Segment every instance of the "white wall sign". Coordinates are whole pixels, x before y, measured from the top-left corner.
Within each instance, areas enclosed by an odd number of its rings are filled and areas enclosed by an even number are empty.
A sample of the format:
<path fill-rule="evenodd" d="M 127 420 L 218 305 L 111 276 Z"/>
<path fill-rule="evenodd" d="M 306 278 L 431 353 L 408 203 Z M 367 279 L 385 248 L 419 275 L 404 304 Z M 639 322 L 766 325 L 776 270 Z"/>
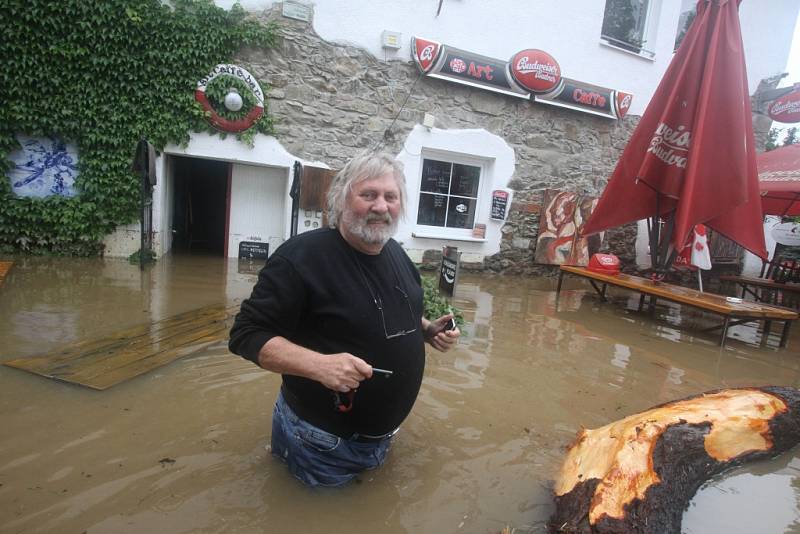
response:
<path fill-rule="evenodd" d="M 772 229 L 771 234 L 777 243 L 787 246 L 800 246 L 800 224 L 796 223 L 784 223 L 775 225 Z"/>
<path fill-rule="evenodd" d="M 282 8 L 282 15 L 285 17 L 303 21 L 309 23 L 311 19 L 312 9 L 310 6 L 294 2 L 284 1 Z"/>

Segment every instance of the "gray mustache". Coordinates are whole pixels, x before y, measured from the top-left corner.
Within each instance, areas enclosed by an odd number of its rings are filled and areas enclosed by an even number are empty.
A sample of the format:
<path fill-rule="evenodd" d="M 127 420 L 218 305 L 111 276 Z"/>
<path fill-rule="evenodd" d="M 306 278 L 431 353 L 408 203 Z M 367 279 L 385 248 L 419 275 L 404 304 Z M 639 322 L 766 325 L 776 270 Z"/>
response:
<path fill-rule="evenodd" d="M 385 222 L 388 224 L 392 224 L 392 218 L 390 214 L 386 213 L 387 214 L 379 215 L 372 214 L 366 216 L 365 221 L 366 223 L 379 222 Z"/>

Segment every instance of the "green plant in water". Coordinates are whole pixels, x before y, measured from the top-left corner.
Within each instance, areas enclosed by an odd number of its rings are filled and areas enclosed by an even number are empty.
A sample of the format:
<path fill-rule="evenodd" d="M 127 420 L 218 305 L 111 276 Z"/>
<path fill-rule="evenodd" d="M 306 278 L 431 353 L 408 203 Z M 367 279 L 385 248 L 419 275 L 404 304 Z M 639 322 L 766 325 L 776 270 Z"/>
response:
<path fill-rule="evenodd" d="M 139 184 L 130 166 L 136 144 L 143 137 L 159 149 L 170 143 L 186 145 L 192 131 L 214 131 L 207 121 L 207 114 L 193 98 L 197 82 L 217 64 L 229 62 L 242 46 L 271 47 L 275 42 L 275 28 L 250 19 L 238 3 L 227 12 L 208 0 L 106 0 L 98 3 L 81 0 L 4 0 L 0 22 L 0 169 L 5 175 L 11 167 L 9 154 L 20 147 L 16 135 L 52 136 L 77 145 L 79 157 L 75 197 L 52 196 L 44 198 L 16 197 L 8 177 L 0 178 L 0 247 L 35 254 L 95 255 L 102 253 L 102 239 L 119 225 L 137 221 L 139 213 Z M 266 111 L 257 123 L 237 137 L 251 145 L 257 132 L 272 133 L 272 121 Z M 239 91 L 244 99 L 252 98 L 250 91 Z"/>
<path fill-rule="evenodd" d="M 449 302 L 440 294 L 437 286 L 437 282 L 434 278 L 422 276 L 422 285 L 424 293 L 424 316 L 429 319 L 435 319 L 444 315 L 452 312 L 455 317 L 456 323 L 463 333 L 462 325 L 466 324 L 462 313 L 457 307 L 451 306 Z"/>
<path fill-rule="evenodd" d="M 152 250 L 146 250 L 144 254 L 143 263 L 154 263 L 156 260 L 156 253 Z M 142 252 L 141 248 L 135 252 L 128 257 L 128 262 L 135 264 L 139 264 L 141 260 Z"/>

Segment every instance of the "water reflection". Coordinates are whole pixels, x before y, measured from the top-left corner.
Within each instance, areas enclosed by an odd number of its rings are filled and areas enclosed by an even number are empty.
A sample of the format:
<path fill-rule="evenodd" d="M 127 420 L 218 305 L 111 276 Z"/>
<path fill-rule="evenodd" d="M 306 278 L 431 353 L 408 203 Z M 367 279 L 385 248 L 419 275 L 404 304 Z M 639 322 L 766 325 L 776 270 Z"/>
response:
<path fill-rule="evenodd" d="M 0 528 L 9 531 L 171 532 L 292 530 L 326 532 L 354 529 L 370 532 L 499 532 L 506 524 L 522 532 L 541 532 L 552 509 L 551 482 L 563 458 L 563 449 L 581 427 L 597 427 L 657 404 L 715 388 L 749 385 L 798 385 L 800 336 L 796 329 L 788 351 L 758 347 L 758 333 L 743 327 L 741 337 L 754 343 L 731 342 L 722 350 L 711 335 L 697 333 L 709 320 L 681 309 L 658 308 L 656 321 L 638 310 L 638 299 L 615 294 L 609 303 L 600 303 L 590 288 L 566 286 L 556 310 L 553 280 L 463 275 L 454 301 L 469 321 L 460 347 L 446 355 L 430 350 L 420 398 L 393 446 L 387 466 L 339 492 L 305 490 L 266 452 L 272 406 L 280 379 L 227 352 L 225 343 L 216 343 L 171 364 L 101 393 L 48 380 L 0 365 Z M 47 258 L 19 259 L 0 291 L 1 360 L 49 352 L 77 340 L 100 336 L 210 304 L 235 303 L 248 295 L 258 269 L 223 259 L 167 257 L 142 274 L 135 265 L 113 260 Z M 797 528 L 800 459 L 796 451 L 713 482 L 695 500 L 685 519 L 685 532 L 785 532 Z M 737 499 L 753 486 L 769 506 L 755 498 Z M 734 512 L 748 515 L 748 521 L 728 520 Z"/>
<path fill-rule="evenodd" d="M 706 483 L 698 492 L 684 515 L 684 533 L 689 534 L 699 534 L 707 532 L 800 532 L 800 515 L 797 510 L 800 499 L 800 459 L 789 454 L 769 462 L 759 463 L 744 469 L 738 469 Z"/>

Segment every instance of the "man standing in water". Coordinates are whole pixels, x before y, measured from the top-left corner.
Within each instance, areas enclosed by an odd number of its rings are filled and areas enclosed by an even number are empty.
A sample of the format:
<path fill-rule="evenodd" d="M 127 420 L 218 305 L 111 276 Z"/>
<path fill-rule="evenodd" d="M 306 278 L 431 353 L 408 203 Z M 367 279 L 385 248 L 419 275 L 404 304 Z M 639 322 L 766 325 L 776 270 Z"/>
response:
<path fill-rule="evenodd" d="M 452 314 L 430 321 L 423 316 L 423 293 L 419 273 L 400 245 L 392 239 L 405 206 L 405 179 L 401 164 L 386 154 L 369 154 L 355 157 L 335 177 L 328 195 L 329 218 L 333 226 L 292 237 L 273 253 L 262 270 L 250 297 L 243 302 L 230 334 L 229 349 L 268 370 L 282 374 L 282 386 L 274 408 L 272 424 L 272 453 L 287 463 L 292 474 L 309 486 L 343 486 L 360 472 L 383 464 L 392 438 L 412 408 L 420 388 L 424 367 L 424 341 L 443 353 L 456 345 L 459 329 L 446 330 Z"/>

